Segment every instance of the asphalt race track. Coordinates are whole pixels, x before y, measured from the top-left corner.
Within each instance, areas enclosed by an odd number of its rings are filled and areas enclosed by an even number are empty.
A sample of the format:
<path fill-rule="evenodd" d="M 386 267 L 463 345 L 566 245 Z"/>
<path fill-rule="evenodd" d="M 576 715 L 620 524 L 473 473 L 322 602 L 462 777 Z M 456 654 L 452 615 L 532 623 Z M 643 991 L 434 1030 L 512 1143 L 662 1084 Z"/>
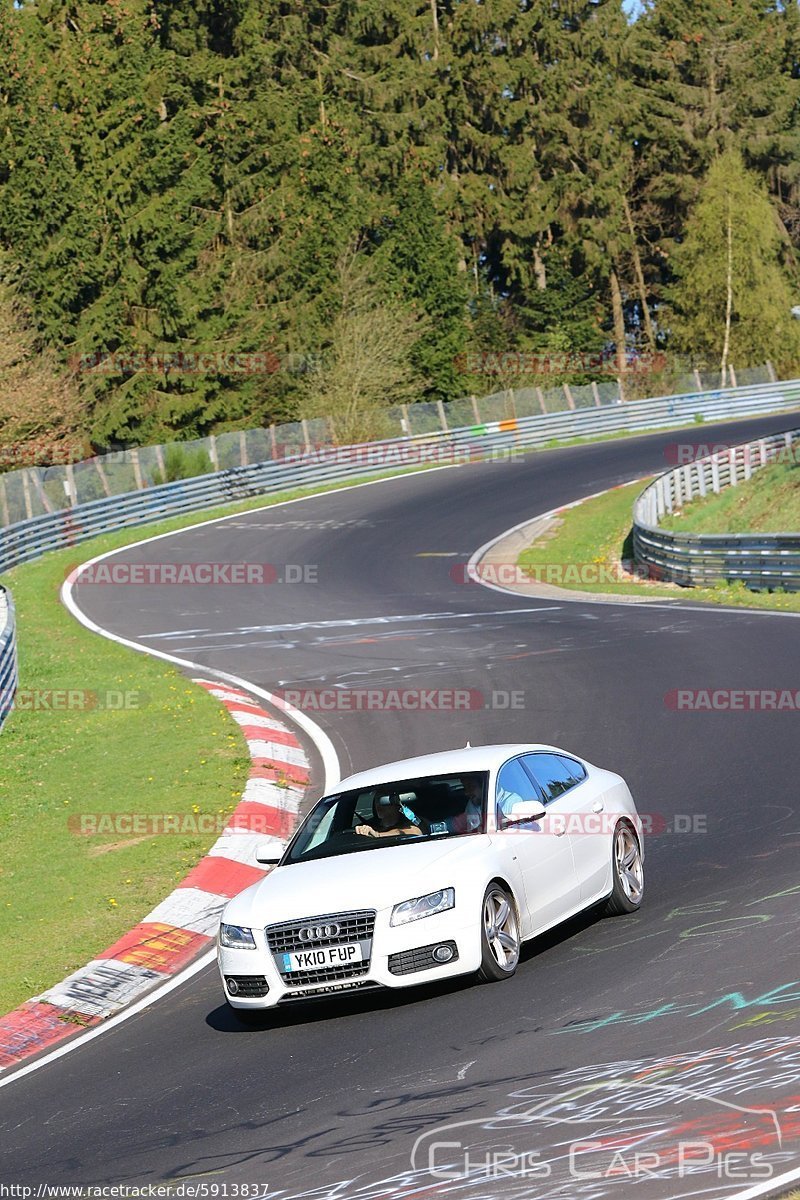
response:
<path fill-rule="evenodd" d="M 209 1185 L 259 1185 L 259 1197 L 439 1197 L 585 1200 L 736 1195 L 800 1164 L 800 976 L 796 899 L 798 892 L 797 711 L 675 711 L 667 696 L 674 689 L 797 689 L 799 625 L 789 616 L 691 608 L 680 602 L 641 606 L 528 600 L 460 581 L 458 568 L 487 540 L 529 516 L 667 466 L 667 444 L 743 439 L 796 426 L 793 414 L 529 455 L 523 462 L 485 463 L 426 472 L 254 512 L 119 552 L 132 562 L 264 562 L 315 567 L 318 582 L 234 587 L 78 587 L 76 600 L 92 620 L 125 637 L 270 689 L 334 687 L 474 689 L 485 701 L 468 711 L 342 712 L 315 716 L 334 742 L 343 774 L 396 758 L 474 742 L 553 742 L 622 773 L 654 828 L 646 846 L 647 888 L 643 910 L 632 918 L 600 919 L 593 913 L 526 947 L 517 976 L 499 985 L 454 984 L 277 1011 L 252 1028 L 227 1011 L 213 967 L 115 1029 L 0 1091 L 1 1175 L 13 1183 L 136 1184 L 191 1181 Z"/>

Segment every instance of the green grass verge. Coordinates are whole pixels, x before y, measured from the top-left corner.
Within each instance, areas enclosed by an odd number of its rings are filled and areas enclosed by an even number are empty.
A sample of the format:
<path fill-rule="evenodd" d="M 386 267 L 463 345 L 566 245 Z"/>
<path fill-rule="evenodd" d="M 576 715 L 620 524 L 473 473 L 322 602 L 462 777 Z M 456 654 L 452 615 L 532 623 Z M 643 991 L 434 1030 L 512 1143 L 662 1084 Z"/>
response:
<path fill-rule="evenodd" d="M 782 592 L 766 593 L 749 592 L 742 584 L 722 585 L 712 588 L 687 588 L 632 580 L 620 581 L 619 559 L 629 557 L 632 505 L 645 483 L 637 483 L 608 492 L 565 512 L 556 530 L 523 552 L 517 561 L 533 579 L 553 583 L 570 590 L 613 595 L 635 595 L 713 604 L 785 611 L 800 611 L 800 595 Z"/>
<path fill-rule="evenodd" d="M 88 633 L 58 604 L 58 591 L 69 557 L 59 554 L 15 570 L 11 578 L 19 622 L 18 638 L 22 702 L 39 705 L 54 693 L 71 691 L 80 709 L 21 708 L 13 713 L 0 737 L 0 843 L 0 948 L 4 965 L 0 981 L 0 1013 L 8 1010 L 78 968 L 134 924 L 169 892 L 215 838 L 173 835 L 135 837 L 128 834 L 80 837 L 69 826 L 86 813 L 216 813 L 233 807 L 247 773 L 247 750 L 238 728 L 217 702 L 172 668 Z M 104 703 L 124 703 L 120 709 L 92 707 L 94 694 Z"/>
<path fill-rule="evenodd" d="M 751 479 L 732 487 L 726 487 L 721 493 L 687 503 L 680 512 L 665 516 L 660 523 L 665 528 L 678 531 L 706 533 L 734 533 L 757 532 L 771 533 L 800 531 L 800 463 L 785 462 L 776 464 L 755 472 Z"/>
<path fill-rule="evenodd" d="M 69 550 L 56 552 L 9 572 L 2 581 L 12 588 L 17 614 L 21 699 L 29 704 L 56 691 L 125 698 L 126 708 L 16 709 L 0 735 L 0 933 L 0 1014 L 42 991 L 81 966 L 134 925 L 178 883 L 211 845 L 217 836 L 169 834 L 141 838 L 130 834 L 80 836 L 69 828 L 85 813 L 208 814 L 220 819 L 235 806 L 248 775 L 249 759 L 240 729 L 216 701 L 170 666 L 92 634 L 76 622 L 61 605 L 58 592 L 67 572 L 90 557 L 158 533 L 181 529 L 211 517 L 258 508 L 310 493 L 306 489 L 109 534 Z"/>

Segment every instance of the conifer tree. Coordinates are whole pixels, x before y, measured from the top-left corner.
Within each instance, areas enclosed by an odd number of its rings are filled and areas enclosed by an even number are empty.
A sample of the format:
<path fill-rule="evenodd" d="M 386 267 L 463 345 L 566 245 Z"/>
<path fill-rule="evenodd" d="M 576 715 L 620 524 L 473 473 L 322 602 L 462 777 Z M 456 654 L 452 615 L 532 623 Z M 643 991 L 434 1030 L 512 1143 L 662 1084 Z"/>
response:
<path fill-rule="evenodd" d="M 671 291 L 672 316 L 671 327 L 677 348 L 704 357 L 710 364 L 719 365 L 724 377 L 730 364 L 749 364 L 759 356 L 795 366 L 800 362 L 800 329 L 792 317 L 793 291 L 780 263 L 780 240 L 773 209 L 764 186 L 752 172 L 748 172 L 738 151 L 728 150 L 712 163 L 688 223 L 684 242 L 677 248 L 673 265 L 678 279 Z"/>

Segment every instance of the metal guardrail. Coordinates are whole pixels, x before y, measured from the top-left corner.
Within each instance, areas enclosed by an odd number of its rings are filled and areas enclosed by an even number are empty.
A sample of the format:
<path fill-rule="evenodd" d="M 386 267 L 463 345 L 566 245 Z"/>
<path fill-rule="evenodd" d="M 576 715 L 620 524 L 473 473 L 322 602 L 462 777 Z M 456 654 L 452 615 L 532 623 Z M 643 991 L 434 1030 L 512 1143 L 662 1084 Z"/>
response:
<path fill-rule="evenodd" d="M 633 535 L 634 557 L 637 563 L 646 567 L 650 576 L 687 586 L 713 585 L 719 582 L 742 582 L 750 589 L 800 591 L 800 531 L 781 533 L 702 534 L 662 529 L 659 523 L 665 514 L 675 512 L 688 502 L 745 482 L 758 470 L 780 460 L 797 461 L 800 456 L 800 429 L 718 451 L 660 476 L 639 495 L 634 506 Z"/>
<path fill-rule="evenodd" d="M 11 593 L 0 585 L 0 730 L 12 709 L 13 699 L 17 684 L 17 663 L 14 608 Z"/>
<path fill-rule="evenodd" d="M 752 387 L 657 398 L 600 408 L 569 411 L 487 423 L 414 438 L 405 437 L 347 447 L 312 450 L 278 462 L 271 461 L 231 469 L 95 501 L 12 524 L 0 530 L 0 574 L 48 551 L 74 546 L 94 536 L 172 516 L 293 489 L 387 473 L 423 463 L 454 463 L 510 454 L 519 449 L 546 445 L 552 441 L 691 424 L 700 416 L 709 421 L 800 407 L 800 379 Z"/>
<path fill-rule="evenodd" d="M 282 459 L 334 443 L 330 419 L 322 417 L 209 435 L 199 439 L 111 451 L 82 461 L 74 458 L 79 444 L 48 445 L 47 440 L 0 448 L 0 466 L 14 464 L 18 458 L 23 469 L 0 471 L 0 526 L 10 524 L 109 497 L 152 487 L 180 478 Z M 508 387 L 480 398 L 471 396 L 450 401 L 422 402 L 390 406 L 384 410 L 385 438 L 416 437 L 499 421 L 620 405 L 622 398 L 619 381 L 609 379 L 587 385 L 564 384 L 548 388 L 525 386 Z M 494 374 L 503 366 L 523 368 L 534 360 L 542 368 L 557 369 L 570 355 L 545 356 L 514 353 L 479 355 L 474 369 Z M 667 395 L 710 392 L 721 386 L 719 373 L 695 370 L 671 377 Z M 778 380 L 772 365 L 768 364 L 730 372 L 729 383 L 735 388 L 754 388 Z M 628 384 L 640 388 L 649 376 L 634 370 Z M 639 391 L 628 400 L 644 398 Z M 601 365 L 605 357 L 599 355 L 595 366 Z"/>

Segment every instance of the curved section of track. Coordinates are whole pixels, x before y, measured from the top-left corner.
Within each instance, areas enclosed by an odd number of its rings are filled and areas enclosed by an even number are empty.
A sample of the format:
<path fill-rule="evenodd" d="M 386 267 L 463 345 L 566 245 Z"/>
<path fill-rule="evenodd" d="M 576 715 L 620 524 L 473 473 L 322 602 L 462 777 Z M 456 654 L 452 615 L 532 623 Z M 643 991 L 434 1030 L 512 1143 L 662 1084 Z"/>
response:
<path fill-rule="evenodd" d="M 648 894 L 641 913 L 630 919 L 583 918 L 528 946 L 515 979 L 497 986 L 455 985 L 277 1012 L 259 1029 L 245 1028 L 225 1009 L 213 968 L 83 1049 L 0 1091 L 0 1126 L 6 1177 L 14 1182 L 129 1183 L 172 1181 L 260 1185 L 276 1197 L 487 1196 L 613 1198 L 624 1179 L 646 1197 L 733 1196 L 797 1164 L 800 1135 L 795 1094 L 800 1092 L 800 966 L 796 955 L 798 818 L 794 765 L 798 714 L 792 711 L 677 711 L 669 698 L 675 689 L 796 689 L 796 621 L 786 617 L 668 603 L 642 607 L 528 601 L 459 582 L 474 548 L 527 517 L 665 466 L 665 445 L 702 437 L 680 432 L 538 454 L 521 463 L 483 464 L 424 473 L 241 515 L 124 550 L 115 558 L 131 562 L 263 562 L 311 568 L 318 582 L 232 588 L 78 586 L 75 600 L 97 624 L 144 646 L 251 680 L 269 691 L 360 687 L 470 693 L 471 708 L 449 712 L 445 700 L 415 711 L 316 712 L 347 772 L 386 760 L 472 742 L 540 740 L 564 745 L 624 774 L 655 829 L 647 845 Z M 714 428 L 714 439 L 741 439 L 791 426 L 793 416 Z"/>

